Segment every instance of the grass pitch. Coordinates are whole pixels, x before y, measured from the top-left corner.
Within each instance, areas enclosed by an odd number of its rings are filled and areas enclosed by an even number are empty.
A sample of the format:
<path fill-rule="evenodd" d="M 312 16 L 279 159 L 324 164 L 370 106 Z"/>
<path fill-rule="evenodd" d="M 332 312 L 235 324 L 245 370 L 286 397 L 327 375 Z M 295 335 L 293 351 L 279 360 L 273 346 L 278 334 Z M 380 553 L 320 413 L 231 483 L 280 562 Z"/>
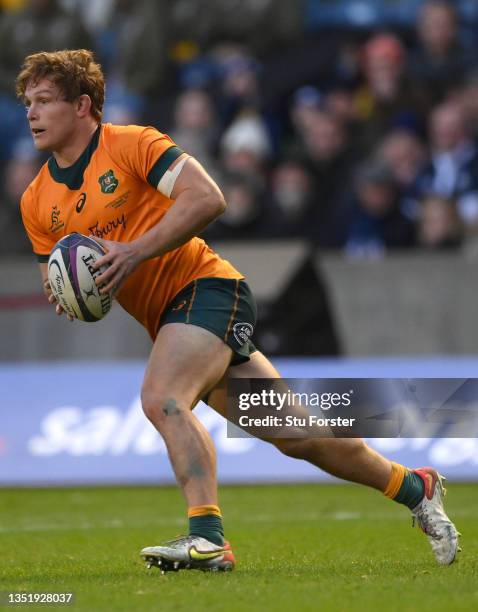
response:
<path fill-rule="evenodd" d="M 314 610 L 349 611 L 360 610 L 439 611 L 478 610 L 478 485 L 453 484 L 448 486 L 447 508 L 462 533 L 463 550 L 457 563 L 449 567 L 437 567 L 426 539 L 418 529 L 412 531 L 409 512 L 373 491 L 353 485 L 285 485 L 221 488 L 221 503 L 225 516 L 227 537 L 231 540 L 238 564 L 236 572 L 226 574 L 210 574 L 189 570 L 162 576 L 156 568 L 147 571 L 137 555 L 142 548 L 185 531 L 184 506 L 178 490 L 170 488 L 106 488 L 0 491 L 0 534 L 1 550 L 0 591 L 51 592 L 75 591 L 75 603 L 68 609 L 92 612 L 166 610 L 211 611 L 220 610 L 303 611 Z"/>

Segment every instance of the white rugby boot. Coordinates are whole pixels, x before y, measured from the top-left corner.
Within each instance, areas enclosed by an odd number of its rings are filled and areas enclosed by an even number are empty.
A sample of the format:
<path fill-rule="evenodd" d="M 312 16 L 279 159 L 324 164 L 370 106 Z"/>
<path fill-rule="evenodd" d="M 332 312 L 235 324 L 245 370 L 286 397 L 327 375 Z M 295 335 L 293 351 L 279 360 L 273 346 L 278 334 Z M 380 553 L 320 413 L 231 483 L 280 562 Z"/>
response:
<path fill-rule="evenodd" d="M 433 467 L 423 467 L 412 471 L 421 477 L 425 485 L 425 493 L 421 502 L 412 510 L 413 524 L 417 523 L 420 528 L 427 536 L 438 564 L 443 565 L 450 565 L 455 559 L 456 555 L 461 549 L 458 545 L 458 538 L 460 534 L 445 512 L 443 505 L 443 499 L 446 493 L 443 483 L 445 479 Z"/>

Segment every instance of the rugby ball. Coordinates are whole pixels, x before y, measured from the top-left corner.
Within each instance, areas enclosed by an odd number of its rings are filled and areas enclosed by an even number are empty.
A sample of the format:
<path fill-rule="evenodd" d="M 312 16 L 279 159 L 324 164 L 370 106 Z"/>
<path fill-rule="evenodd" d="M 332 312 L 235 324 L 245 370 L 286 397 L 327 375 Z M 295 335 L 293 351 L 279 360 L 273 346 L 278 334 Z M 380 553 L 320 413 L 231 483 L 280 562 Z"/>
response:
<path fill-rule="evenodd" d="M 103 318 L 110 311 L 112 304 L 112 293 L 100 294 L 95 279 L 109 266 L 103 266 L 95 271 L 92 266 L 105 252 L 102 246 L 93 239 L 79 233 L 71 233 L 58 241 L 51 251 L 48 262 L 48 276 L 51 289 L 58 302 L 66 313 L 77 319 L 87 322 L 94 322 Z"/>

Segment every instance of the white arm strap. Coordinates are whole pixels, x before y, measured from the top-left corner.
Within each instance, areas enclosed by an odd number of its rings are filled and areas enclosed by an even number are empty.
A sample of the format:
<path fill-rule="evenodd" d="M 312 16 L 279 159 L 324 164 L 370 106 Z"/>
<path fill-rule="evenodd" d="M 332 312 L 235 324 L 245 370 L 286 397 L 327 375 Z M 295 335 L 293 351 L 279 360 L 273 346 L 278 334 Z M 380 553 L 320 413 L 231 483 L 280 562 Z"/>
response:
<path fill-rule="evenodd" d="M 185 156 L 171 169 L 166 170 L 162 177 L 157 186 L 157 190 L 167 197 L 170 198 L 172 192 L 176 181 L 184 166 L 189 157 Z"/>

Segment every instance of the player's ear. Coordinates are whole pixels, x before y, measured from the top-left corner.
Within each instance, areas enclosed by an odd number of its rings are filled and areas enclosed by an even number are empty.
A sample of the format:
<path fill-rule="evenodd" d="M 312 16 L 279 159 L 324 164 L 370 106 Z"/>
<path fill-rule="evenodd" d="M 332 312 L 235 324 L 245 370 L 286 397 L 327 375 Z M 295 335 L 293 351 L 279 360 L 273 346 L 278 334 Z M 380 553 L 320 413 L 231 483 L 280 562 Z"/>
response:
<path fill-rule="evenodd" d="M 87 116 L 90 112 L 91 106 L 92 104 L 90 96 L 87 94 L 83 94 L 78 97 L 76 103 L 78 116 L 82 117 Z"/>

